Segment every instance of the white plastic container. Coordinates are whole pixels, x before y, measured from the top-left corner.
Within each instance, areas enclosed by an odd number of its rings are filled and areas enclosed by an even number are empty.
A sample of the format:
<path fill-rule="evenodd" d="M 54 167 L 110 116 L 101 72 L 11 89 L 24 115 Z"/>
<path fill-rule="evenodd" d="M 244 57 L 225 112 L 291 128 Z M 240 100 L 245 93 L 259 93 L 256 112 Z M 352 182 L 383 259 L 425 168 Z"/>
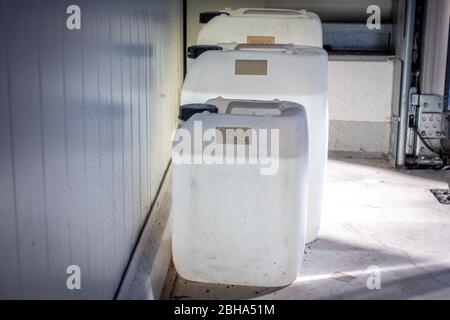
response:
<path fill-rule="evenodd" d="M 290 46 L 274 46 L 269 50 L 247 46 L 239 50 L 209 51 L 202 54 L 194 62 L 186 77 L 182 91 L 181 104 L 203 103 L 221 96 L 225 99 L 272 100 L 276 99 L 294 102 L 304 106 L 307 114 L 309 133 L 309 158 L 308 199 L 307 228 L 306 242 L 310 243 L 316 239 L 320 227 L 324 182 L 328 148 L 328 121 L 327 80 L 328 58 L 326 51 L 320 48 L 288 45 Z"/>
<path fill-rule="evenodd" d="M 243 8 L 235 10 L 222 10 L 225 14 L 215 17 L 206 24 L 202 26 L 197 39 L 197 44 L 202 45 L 213 45 L 221 43 L 230 43 L 234 42 L 238 43 L 261 44 L 288 44 L 305 45 L 319 47 L 323 47 L 323 39 L 321 22 L 319 17 L 314 13 L 304 11 L 277 9 Z"/>
<path fill-rule="evenodd" d="M 236 164 L 206 164 L 205 146 L 210 144 L 205 142 L 200 150 L 192 146 L 184 155 L 205 157 L 200 164 L 180 164 L 174 160 L 173 171 L 173 203 L 172 207 L 173 229 L 172 247 L 174 264 L 179 274 L 185 279 L 198 282 L 277 287 L 287 285 L 295 281 L 303 256 L 305 242 L 308 145 L 308 131 L 305 111 L 299 104 L 287 102 L 227 101 L 222 101 L 219 114 L 197 113 L 182 125 L 193 137 L 200 132 L 200 137 L 208 128 L 217 133 L 218 128 L 247 128 L 259 133 L 261 129 L 267 130 L 269 140 L 252 137 L 248 144 L 226 143 L 215 136 L 212 144 L 225 150 L 229 147 L 241 147 L 245 152 L 234 157 Z M 271 133 L 275 128 L 279 134 L 278 168 L 265 176 L 261 173 L 269 164 L 260 162 L 262 153 L 251 153 L 249 148 L 260 147 L 268 142 L 270 151 L 274 153 L 276 140 Z M 179 128 L 174 141 L 174 150 L 178 148 L 180 132 Z M 229 151 L 224 151 L 225 158 L 230 159 Z M 257 161 L 251 165 L 250 158 Z M 198 131 L 199 122 L 203 130 Z"/>

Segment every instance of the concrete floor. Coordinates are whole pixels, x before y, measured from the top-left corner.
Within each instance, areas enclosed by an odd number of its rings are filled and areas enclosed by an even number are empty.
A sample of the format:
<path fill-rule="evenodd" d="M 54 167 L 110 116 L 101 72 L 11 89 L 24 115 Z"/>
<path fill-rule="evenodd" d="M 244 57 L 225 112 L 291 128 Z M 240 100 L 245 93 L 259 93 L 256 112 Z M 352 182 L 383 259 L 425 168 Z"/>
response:
<path fill-rule="evenodd" d="M 372 299 L 450 299 L 450 206 L 440 204 L 428 189 L 447 189 L 450 181 L 450 172 L 436 171 L 415 171 L 393 170 L 384 160 L 335 157 L 329 161 L 324 214 L 321 231 L 316 242 L 307 246 L 306 253 L 299 277 L 292 285 L 282 288 L 264 288 L 242 287 L 188 282 L 175 275 L 168 291 L 171 299 Z M 369 266 L 378 266 L 381 277 L 381 290 L 369 290 L 366 283 L 370 275 Z"/>

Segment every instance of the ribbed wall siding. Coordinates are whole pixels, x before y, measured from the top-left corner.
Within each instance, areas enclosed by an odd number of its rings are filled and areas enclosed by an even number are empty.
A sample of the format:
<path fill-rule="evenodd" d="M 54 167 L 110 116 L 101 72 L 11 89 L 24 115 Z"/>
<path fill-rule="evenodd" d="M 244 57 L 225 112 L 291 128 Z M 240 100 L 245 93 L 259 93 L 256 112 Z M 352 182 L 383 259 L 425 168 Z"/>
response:
<path fill-rule="evenodd" d="M 74 0 L 2 0 L 0 11 L 0 298 L 113 298 L 133 248 L 170 159 L 171 134 L 175 128 L 179 89 L 182 79 L 182 0 Z M 66 25 L 66 8 L 73 3 L 81 7 L 81 30 L 67 30 Z M 77 264 L 81 269 L 81 290 L 68 290 L 66 286 L 66 267 Z"/>

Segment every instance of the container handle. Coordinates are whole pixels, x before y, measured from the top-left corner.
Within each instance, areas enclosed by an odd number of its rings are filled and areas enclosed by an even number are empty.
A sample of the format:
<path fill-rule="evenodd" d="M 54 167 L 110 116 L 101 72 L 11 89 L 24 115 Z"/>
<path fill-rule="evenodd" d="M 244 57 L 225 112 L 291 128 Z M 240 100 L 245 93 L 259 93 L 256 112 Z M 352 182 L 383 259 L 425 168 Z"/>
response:
<path fill-rule="evenodd" d="M 291 48 L 292 45 L 286 44 L 240 44 L 236 46 L 234 50 L 238 51 L 253 50 L 261 50 L 268 51 L 266 50 L 277 51 L 285 51 Z"/>
<path fill-rule="evenodd" d="M 296 17 L 300 16 L 305 17 L 307 16 L 307 11 L 305 10 L 280 9 L 267 8 L 244 8 L 237 10 L 237 14 L 244 15 L 250 15 L 265 16 L 269 15 L 288 16 Z"/>

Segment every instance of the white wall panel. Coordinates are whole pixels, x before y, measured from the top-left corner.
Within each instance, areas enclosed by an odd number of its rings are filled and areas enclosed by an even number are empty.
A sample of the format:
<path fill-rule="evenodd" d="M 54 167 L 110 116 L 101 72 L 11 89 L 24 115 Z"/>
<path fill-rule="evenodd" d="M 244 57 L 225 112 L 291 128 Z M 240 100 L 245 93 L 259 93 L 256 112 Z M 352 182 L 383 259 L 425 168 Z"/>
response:
<path fill-rule="evenodd" d="M 113 298 L 138 236 L 170 159 L 171 134 L 175 127 L 182 73 L 182 0 L 45 0 L 1 0 L 0 5 L 0 260 L 0 298 Z M 81 30 L 67 30 L 66 25 L 66 7 L 73 4 L 80 5 L 82 16 Z M 81 267 L 81 290 L 69 291 L 66 286 L 68 264 Z"/>
<path fill-rule="evenodd" d="M 393 85 L 393 61 L 387 59 L 383 61 L 336 61 L 334 60 L 329 62 L 329 90 L 330 120 L 375 122 L 391 122 L 391 105 Z"/>
<path fill-rule="evenodd" d="M 390 126 L 392 115 L 392 104 L 394 63 L 392 59 L 379 57 L 374 59 L 369 57 L 357 58 L 353 60 L 348 58 L 341 59 L 333 57 L 329 63 L 329 93 L 330 127 L 329 150 L 336 151 L 363 152 L 385 154 L 389 153 L 389 146 Z"/>
<path fill-rule="evenodd" d="M 450 1 L 446 0 L 428 0 L 426 10 L 423 51 L 422 63 L 421 94 L 427 94 L 444 95 L 445 79 L 447 71 L 445 67 L 447 62 L 447 52 L 448 48 L 450 15 Z"/>

